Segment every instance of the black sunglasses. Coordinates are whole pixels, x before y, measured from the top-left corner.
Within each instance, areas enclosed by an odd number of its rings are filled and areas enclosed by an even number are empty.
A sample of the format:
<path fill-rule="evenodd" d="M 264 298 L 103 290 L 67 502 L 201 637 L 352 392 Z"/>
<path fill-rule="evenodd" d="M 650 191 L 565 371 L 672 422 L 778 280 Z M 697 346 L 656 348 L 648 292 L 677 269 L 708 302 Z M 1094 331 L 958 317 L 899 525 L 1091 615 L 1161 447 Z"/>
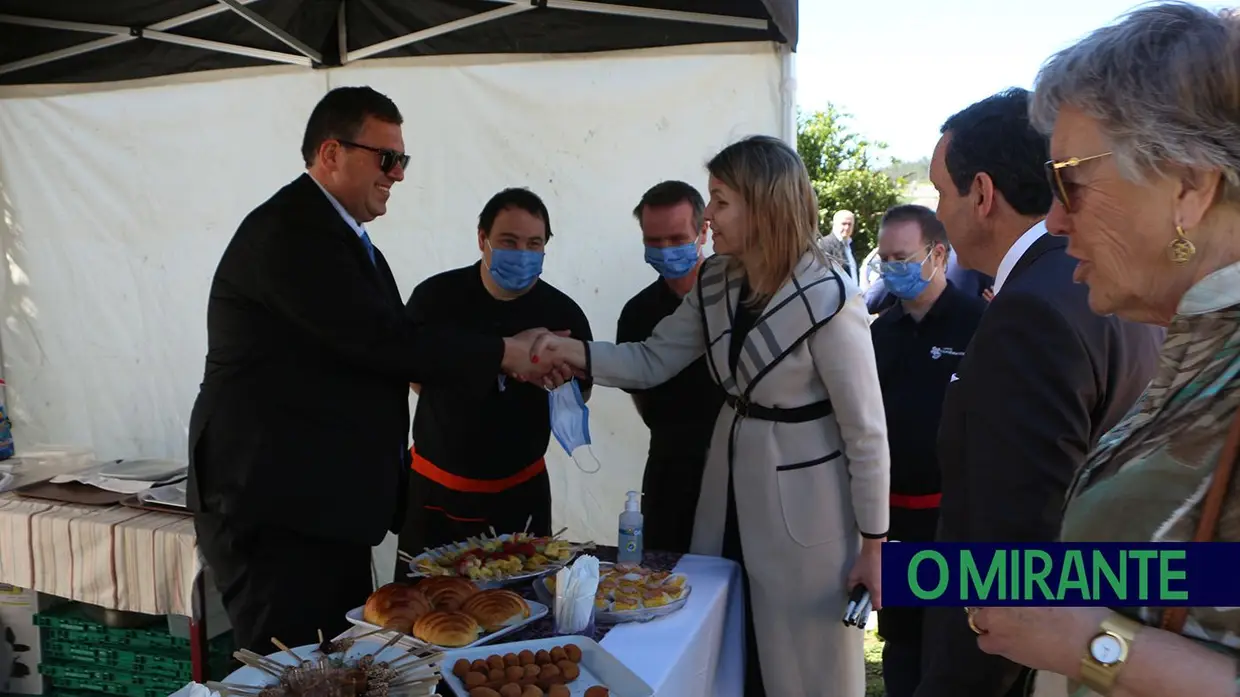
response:
<path fill-rule="evenodd" d="M 1066 184 L 1062 177 L 1062 170 L 1071 167 L 1076 167 L 1084 163 L 1102 158 L 1111 155 L 1111 151 L 1082 158 L 1072 157 L 1063 161 L 1050 160 L 1046 162 L 1044 166 L 1049 183 L 1055 196 L 1068 212 L 1073 212 Z"/>
<path fill-rule="evenodd" d="M 411 159 L 410 155 L 392 150 L 393 149 L 378 148 L 344 140 L 340 140 L 341 145 L 365 150 L 376 153 L 380 155 L 379 165 L 384 174 L 388 173 L 399 164 L 402 169 L 406 169 Z"/>

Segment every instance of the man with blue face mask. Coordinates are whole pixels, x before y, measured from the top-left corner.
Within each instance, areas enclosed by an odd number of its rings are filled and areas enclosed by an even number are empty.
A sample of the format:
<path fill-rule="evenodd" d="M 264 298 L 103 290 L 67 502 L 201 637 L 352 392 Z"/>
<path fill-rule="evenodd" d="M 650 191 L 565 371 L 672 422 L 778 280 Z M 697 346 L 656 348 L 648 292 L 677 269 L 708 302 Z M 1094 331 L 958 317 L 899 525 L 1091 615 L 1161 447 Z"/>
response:
<path fill-rule="evenodd" d="M 672 380 L 652 389 L 630 392 L 639 414 L 650 432 L 650 444 L 642 484 L 645 545 L 646 549 L 688 553 L 708 444 L 723 400 L 723 393 L 708 372 L 704 358 L 700 358 Z M 659 322 L 674 311 L 695 284 L 707 228 L 704 218 L 705 203 L 700 193 L 689 184 L 679 181 L 663 181 L 646 192 L 634 210 L 643 238 L 644 259 L 658 274 L 658 278 L 627 302 L 618 321 L 617 342 L 645 341 Z"/>
<path fill-rule="evenodd" d="M 551 534 L 551 485 L 544 458 L 551 434 L 548 394 L 541 384 L 523 383 L 499 374 L 487 386 L 412 385 L 419 396 L 413 423 L 412 474 L 409 491 L 409 513 L 400 537 L 400 549 L 412 553 L 487 533 L 492 526 L 499 534 L 528 530 L 532 534 Z M 546 247 L 552 235 L 549 213 L 541 198 L 524 188 L 509 188 L 490 198 L 478 218 L 477 240 L 481 261 L 431 277 L 415 288 L 407 304 L 407 314 L 416 324 L 463 329 L 496 336 L 510 336 L 532 327 L 568 332 L 572 337 L 588 340 L 593 337 L 585 313 L 570 297 L 541 279 Z M 396 579 L 403 579 L 408 571 L 398 562 Z M 579 380 L 583 396 L 589 398 L 589 383 Z"/>
<path fill-rule="evenodd" d="M 950 250 L 944 226 L 929 208 L 906 204 L 887 210 L 880 224 L 877 253 L 873 263 L 887 289 L 896 299 L 870 326 L 887 420 L 891 466 L 889 539 L 918 542 L 934 541 L 939 514 L 940 481 L 936 445 L 941 406 L 948 386 L 987 306 L 984 300 L 957 287 L 946 275 Z M 883 667 L 886 690 L 889 697 L 910 697 L 920 680 L 922 609 L 887 607 L 878 612 L 879 633 L 884 639 Z"/>

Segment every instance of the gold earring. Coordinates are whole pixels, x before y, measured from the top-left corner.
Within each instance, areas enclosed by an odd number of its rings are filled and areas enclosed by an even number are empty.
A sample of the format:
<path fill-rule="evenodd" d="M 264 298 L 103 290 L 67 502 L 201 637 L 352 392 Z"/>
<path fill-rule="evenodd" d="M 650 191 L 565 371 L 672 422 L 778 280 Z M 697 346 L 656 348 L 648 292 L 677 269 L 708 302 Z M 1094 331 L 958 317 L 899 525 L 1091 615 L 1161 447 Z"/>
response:
<path fill-rule="evenodd" d="M 1187 262 L 1195 255 L 1196 249 L 1194 244 L 1187 237 L 1182 227 L 1177 224 L 1176 229 L 1177 238 L 1169 244 L 1169 256 L 1174 263 L 1183 264 Z"/>

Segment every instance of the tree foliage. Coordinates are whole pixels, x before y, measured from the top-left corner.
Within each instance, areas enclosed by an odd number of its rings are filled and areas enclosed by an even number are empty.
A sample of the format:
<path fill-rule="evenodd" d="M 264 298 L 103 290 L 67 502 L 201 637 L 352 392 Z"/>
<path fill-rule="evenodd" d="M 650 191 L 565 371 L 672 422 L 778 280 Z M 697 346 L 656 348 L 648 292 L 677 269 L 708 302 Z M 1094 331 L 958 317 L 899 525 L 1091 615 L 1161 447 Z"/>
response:
<path fill-rule="evenodd" d="M 797 149 L 807 168 L 817 196 L 820 213 L 820 233 L 830 234 L 832 217 L 839 210 L 852 210 L 856 216 L 856 228 L 853 235 L 853 253 L 859 261 L 873 248 L 879 221 L 886 210 L 900 202 L 907 183 L 903 177 L 894 178 L 884 171 L 894 163 L 894 159 L 880 157 L 886 144 L 868 140 L 853 130 L 848 123 L 851 117 L 830 103 L 824 111 L 798 114 Z"/>

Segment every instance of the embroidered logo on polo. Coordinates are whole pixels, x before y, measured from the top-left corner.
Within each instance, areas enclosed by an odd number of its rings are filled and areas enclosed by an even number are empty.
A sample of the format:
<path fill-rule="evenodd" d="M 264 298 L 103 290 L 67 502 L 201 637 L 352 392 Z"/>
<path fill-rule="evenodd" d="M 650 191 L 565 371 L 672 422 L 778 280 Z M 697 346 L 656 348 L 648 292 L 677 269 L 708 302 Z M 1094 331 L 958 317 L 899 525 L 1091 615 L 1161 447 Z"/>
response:
<path fill-rule="evenodd" d="M 966 354 L 962 351 L 958 351 L 948 347 L 941 347 L 935 346 L 930 349 L 930 355 L 932 359 L 937 360 L 946 355 L 947 356 L 961 357 Z"/>

